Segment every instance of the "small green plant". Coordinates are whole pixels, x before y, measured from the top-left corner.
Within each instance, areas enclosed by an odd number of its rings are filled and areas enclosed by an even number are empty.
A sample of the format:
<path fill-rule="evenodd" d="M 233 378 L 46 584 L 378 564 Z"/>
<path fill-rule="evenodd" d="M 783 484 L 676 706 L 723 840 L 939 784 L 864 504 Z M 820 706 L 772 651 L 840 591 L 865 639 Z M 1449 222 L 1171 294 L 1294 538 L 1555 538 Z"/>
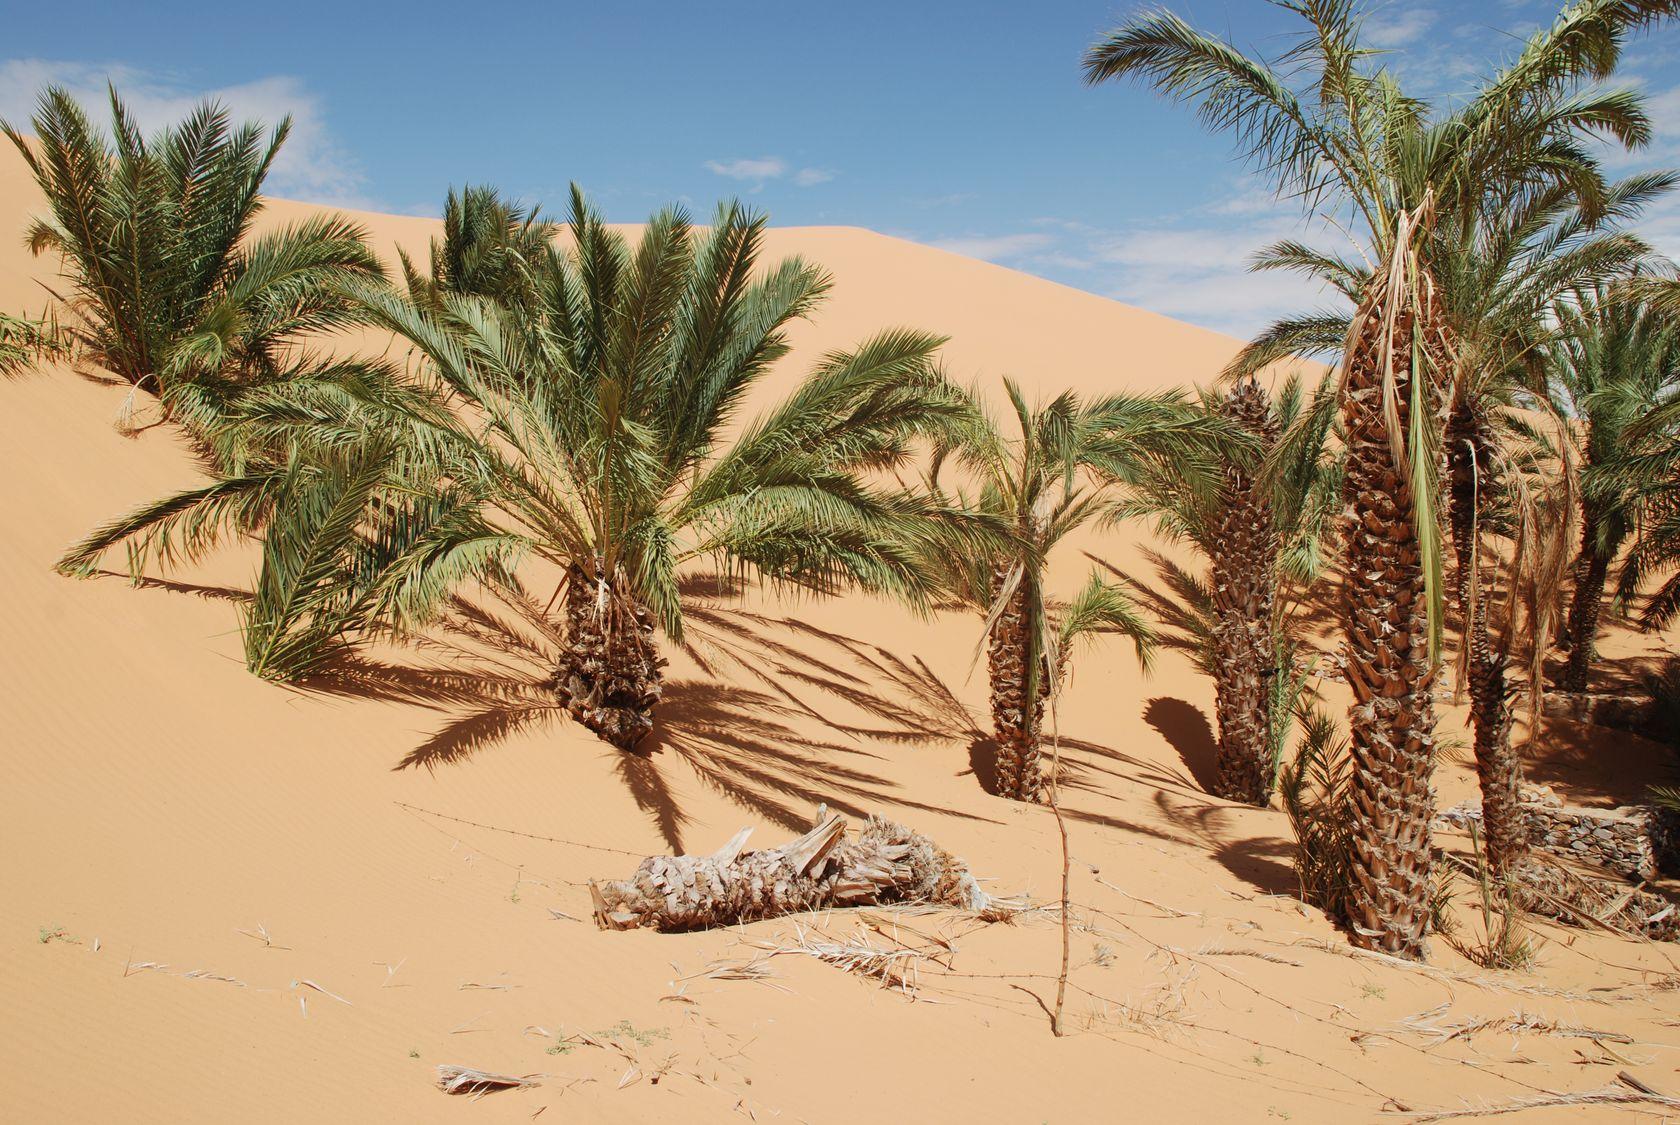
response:
<path fill-rule="evenodd" d="M 1321 709 L 1308 708 L 1298 717 L 1303 733 L 1294 757 L 1279 771 L 1278 790 L 1296 840 L 1295 867 L 1303 900 L 1322 909 L 1334 921 L 1343 925 L 1348 919 L 1348 898 L 1353 881 L 1351 819 L 1347 814 L 1350 773 L 1347 743 L 1340 735 L 1334 720 Z"/>
<path fill-rule="evenodd" d="M 1269 1060 L 1264 1057 L 1261 1051 L 1257 1050 L 1249 1059 L 1255 1066 L 1263 1067 L 1269 1064 Z"/>
<path fill-rule="evenodd" d="M 1386 998 L 1386 992 L 1384 988 L 1371 982 L 1364 982 L 1361 987 L 1361 991 L 1363 996 L 1368 999 L 1372 999 L 1381 1000 Z"/>
<path fill-rule="evenodd" d="M 547 1049 L 546 1053 L 552 1055 L 562 1055 L 570 1053 L 580 1046 L 602 1046 L 601 1040 L 629 1041 L 645 1048 L 658 1040 L 669 1039 L 669 1029 L 662 1027 L 639 1029 L 627 1020 L 621 1020 L 610 1027 L 587 1035 L 579 1034 L 558 1036 L 554 1044 Z"/>
<path fill-rule="evenodd" d="M 644 1047 L 651 1045 L 654 1041 L 669 1038 L 669 1030 L 664 1028 L 637 1029 L 629 1020 L 621 1020 L 610 1028 L 595 1033 L 597 1038 L 610 1039 L 628 1039 Z"/>
<path fill-rule="evenodd" d="M 73 937 L 61 926 L 41 926 L 38 932 L 38 941 L 42 944 L 48 944 L 54 941 L 58 941 L 70 944 L 79 944 L 79 940 Z"/>
<path fill-rule="evenodd" d="M 1447 939 L 1469 959 L 1486 968 L 1515 970 L 1530 967 L 1537 951 L 1524 932 L 1525 913 L 1524 893 L 1514 879 L 1497 877 L 1488 864 L 1475 822 L 1468 824 L 1474 861 L 1472 872 L 1482 924 L 1482 937 L 1478 942 L 1451 936 Z"/>
<path fill-rule="evenodd" d="M 420 1053 L 417 1049 L 410 1049 L 407 1056 L 412 1059 L 420 1059 Z"/>

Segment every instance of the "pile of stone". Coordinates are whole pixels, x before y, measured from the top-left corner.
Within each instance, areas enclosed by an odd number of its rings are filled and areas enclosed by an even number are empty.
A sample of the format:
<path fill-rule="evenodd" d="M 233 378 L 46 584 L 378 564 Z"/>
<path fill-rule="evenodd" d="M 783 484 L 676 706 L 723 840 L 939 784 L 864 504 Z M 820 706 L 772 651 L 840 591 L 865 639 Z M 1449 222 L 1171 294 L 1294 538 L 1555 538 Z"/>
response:
<path fill-rule="evenodd" d="M 1543 714 L 1547 717 L 1565 719 L 1633 733 L 1654 740 L 1661 738 L 1655 704 L 1649 695 L 1638 695 L 1547 691 L 1543 701 Z"/>
<path fill-rule="evenodd" d="M 1680 816 L 1669 810 L 1651 806 L 1624 806 L 1608 810 L 1566 806 L 1548 786 L 1524 787 L 1522 808 L 1533 845 L 1563 857 L 1591 863 L 1637 883 L 1654 879 L 1661 870 L 1679 868 Z M 1467 801 L 1442 813 L 1440 819 L 1460 830 L 1481 819 L 1480 804 Z"/>

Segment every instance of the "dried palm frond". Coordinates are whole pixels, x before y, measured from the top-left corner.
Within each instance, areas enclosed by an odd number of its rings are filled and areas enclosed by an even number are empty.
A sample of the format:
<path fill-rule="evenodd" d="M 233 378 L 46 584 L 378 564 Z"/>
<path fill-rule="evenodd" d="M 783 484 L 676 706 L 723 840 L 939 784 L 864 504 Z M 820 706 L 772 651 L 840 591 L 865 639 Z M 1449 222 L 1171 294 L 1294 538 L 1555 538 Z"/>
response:
<path fill-rule="evenodd" d="M 475 1098 L 500 1090 L 536 1087 L 542 1084 L 537 1079 L 544 1076 L 538 1075 L 516 1076 L 489 1072 L 452 1064 L 440 1064 L 436 1067 L 437 1075 L 436 1083 L 441 1091 L 453 1095 L 471 1095 Z"/>

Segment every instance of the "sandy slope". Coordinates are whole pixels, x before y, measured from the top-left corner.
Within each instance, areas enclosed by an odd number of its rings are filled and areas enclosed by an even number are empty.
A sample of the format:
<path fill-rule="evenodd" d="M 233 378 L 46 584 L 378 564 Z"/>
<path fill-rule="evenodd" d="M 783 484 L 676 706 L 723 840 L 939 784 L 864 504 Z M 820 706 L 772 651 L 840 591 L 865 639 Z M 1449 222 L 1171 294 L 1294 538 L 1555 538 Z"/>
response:
<path fill-rule="evenodd" d="M 928 967 L 916 1002 L 801 956 L 773 957 L 768 982 L 703 976 L 713 962 L 742 963 L 808 925 L 848 935 L 855 918 L 788 920 L 704 935 L 600 934 L 588 923 L 587 878 L 627 873 L 643 853 L 714 847 L 745 823 L 773 841 L 816 805 L 899 816 L 966 856 L 999 890 L 1053 895 L 1056 839 L 1049 815 L 985 795 L 984 683 L 970 671 L 977 621 L 919 622 L 868 598 L 791 604 L 697 590 L 705 666 L 679 653 L 655 753 L 629 760 L 557 721 L 530 683 L 544 674 L 541 638 L 488 620 L 441 636 L 431 652 L 386 654 L 310 692 L 274 688 L 243 672 L 235 622 L 252 560 L 234 555 L 137 590 L 118 578 L 72 583 L 49 571 L 59 550 L 98 521 L 196 477 L 167 431 L 124 439 L 110 425 L 122 394 L 61 371 L 0 384 L 0 577 L 10 606 L 0 664 L 6 704 L 0 747 L 0 1119 L 8 1121 L 365 1121 L 682 1120 L 1141 1121 L 1369 1121 L 1392 1099 L 1413 1108 L 1603 1086 L 1622 1068 L 1680 1094 L 1671 1020 L 1678 1017 L 1671 952 L 1549 930 L 1536 974 L 1482 975 L 1440 943 L 1433 975 L 1353 959 L 1323 920 L 1293 902 L 1281 813 L 1228 807 L 1200 791 L 1211 760 L 1210 687 L 1170 652 L 1147 680 L 1118 648 L 1085 660 L 1063 705 L 1081 930 L 1074 937 L 1076 1035 L 1053 1040 L 1042 1011 L 1058 938 L 1045 916 L 988 928 L 940 915 L 902 919 L 904 927 L 955 937 L 954 975 Z M 805 253 L 834 270 L 838 290 L 818 324 L 799 328 L 800 359 L 894 322 L 950 332 L 949 366 L 964 378 L 1013 373 L 1032 389 L 1156 387 L 1212 376 L 1234 341 L 1019 274 L 856 229 L 776 229 L 772 251 Z M 1532 772 L 1603 804 L 1635 796 L 1662 763 L 1655 747 L 1558 730 Z M 10 155 L 0 158 L 0 308 L 40 307 L 41 264 L 25 259 L 13 234 L 37 199 Z M 1489 1033 L 1439 1046 L 1399 1021 L 1446 1003 L 1442 1022 L 1529 1012 L 1632 1040 Z M 431 1088 L 436 1062 L 546 1075 L 541 1088 L 467 1102 Z M 377 242 L 421 250 L 435 223 L 368 215 Z M 1440 772 L 1447 801 L 1471 790 L 1456 760 Z M 1101 549 L 1132 567 L 1137 545 L 1112 538 Z M 1654 645 L 1622 638 L 1614 652 L 1634 658 Z M 604 1045 L 555 1045 L 580 1030 Z M 307 210 L 275 203 L 270 220 Z"/>

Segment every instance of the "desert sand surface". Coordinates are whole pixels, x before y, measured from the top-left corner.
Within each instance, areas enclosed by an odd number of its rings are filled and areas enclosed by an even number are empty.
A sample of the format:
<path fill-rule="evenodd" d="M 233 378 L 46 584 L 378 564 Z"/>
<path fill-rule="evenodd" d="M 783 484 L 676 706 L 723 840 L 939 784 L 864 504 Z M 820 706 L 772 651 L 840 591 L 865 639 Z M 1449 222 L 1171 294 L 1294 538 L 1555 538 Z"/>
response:
<path fill-rule="evenodd" d="M 981 622 L 955 614 L 924 621 L 870 598 L 784 599 L 695 577 L 695 654 L 673 652 L 667 703 L 646 756 L 625 756 L 564 721 L 541 689 L 548 642 L 507 607 L 486 603 L 420 648 L 378 652 L 305 690 L 268 685 L 244 671 L 236 620 L 254 559 L 240 550 L 133 586 L 123 574 L 75 582 L 51 571 L 63 548 L 103 520 L 199 478 L 191 457 L 163 426 L 125 437 L 112 425 L 125 392 L 55 368 L 0 383 L 0 578 L 7 592 L 0 763 L 0 1121 L 21 1122 L 999 1121 L 1354 1122 L 1607 1087 L 1620 1071 L 1680 1096 L 1680 968 L 1673 949 L 1543 926 L 1533 972 L 1489 973 L 1437 941 L 1424 970 L 1361 957 L 1294 892 L 1285 815 L 1210 799 L 1212 686 L 1171 650 L 1144 676 L 1121 644 L 1085 655 L 1059 707 L 1076 902 L 1069 1037 L 1053 1038 L 1047 1017 L 1060 943 L 1051 911 L 992 925 L 948 912 L 805 916 L 692 935 L 599 932 L 590 921 L 589 879 L 625 877 L 647 853 L 714 850 L 744 825 L 768 845 L 803 827 L 817 807 L 901 819 L 965 858 L 990 890 L 1054 904 L 1060 863 L 1051 813 L 988 796 L 985 677 L 974 661 Z M 945 362 L 959 379 L 1015 376 L 1029 391 L 1151 389 L 1213 378 L 1237 341 L 1005 269 L 853 228 L 773 229 L 769 254 L 802 253 L 834 272 L 836 291 L 773 382 L 785 388 L 812 356 L 894 323 L 949 333 Z M 1664 751 L 1632 737 L 1553 721 L 1530 748 L 1529 775 L 1584 803 L 1618 805 L 1667 775 Z M 55 263 L 27 258 L 17 233 L 40 201 L 15 155 L 0 156 L 0 307 L 40 309 Z M 780 948 L 816 933 L 850 939 L 862 928 L 878 947 L 940 948 L 910 991 Z M 438 1063 L 534 1077 L 541 1085 L 470 1100 L 435 1089 Z M 422 253 L 435 221 L 362 214 L 380 249 Z M 1082 546 L 1146 578 L 1143 531 L 1095 536 Z M 1606 647 L 1625 671 L 1673 650 L 1675 638 L 1616 634 Z M 1463 750 L 1450 751 L 1437 772 L 1443 805 L 1475 792 Z M 1601 1106 L 1516 1115 L 1537 1121 L 1637 1116 Z M 274 201 L 263 221 L 295 219 L 307 206 Z M 1445 708 L 1444 732 L 1464 730 L 1463 708 Z M 1076 582 L 1089 562 L 1070 554 L 1063 580 Z"/>

